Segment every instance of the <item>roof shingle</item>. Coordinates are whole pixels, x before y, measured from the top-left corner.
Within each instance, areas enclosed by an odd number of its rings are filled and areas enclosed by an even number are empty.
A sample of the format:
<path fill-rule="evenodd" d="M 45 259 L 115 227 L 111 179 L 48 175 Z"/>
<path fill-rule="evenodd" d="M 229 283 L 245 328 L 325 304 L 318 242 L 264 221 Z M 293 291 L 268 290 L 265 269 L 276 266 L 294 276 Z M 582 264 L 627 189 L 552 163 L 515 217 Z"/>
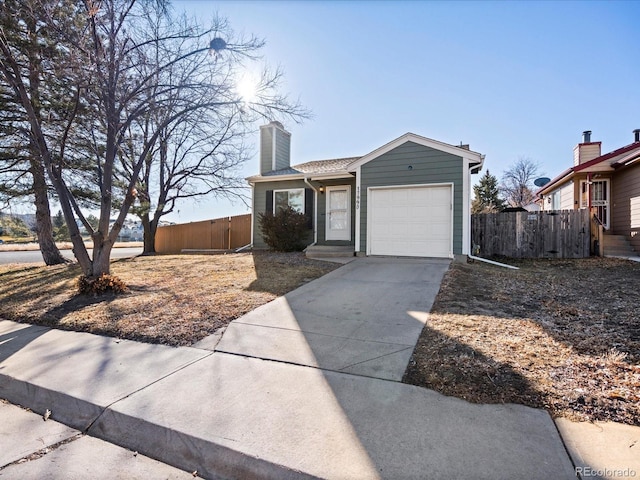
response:
<path fill-rule="evenodd" d="M 347 165 L 360 158 L 361 157 L 350 157 L 346 158 L 332 159 L 326 160 L 310 161 L 287 168 L 263 173 L 262 176 L 277 176 L 284 175 L 305 174 L 312 175 L 336 173 L 345 173 Z"/>

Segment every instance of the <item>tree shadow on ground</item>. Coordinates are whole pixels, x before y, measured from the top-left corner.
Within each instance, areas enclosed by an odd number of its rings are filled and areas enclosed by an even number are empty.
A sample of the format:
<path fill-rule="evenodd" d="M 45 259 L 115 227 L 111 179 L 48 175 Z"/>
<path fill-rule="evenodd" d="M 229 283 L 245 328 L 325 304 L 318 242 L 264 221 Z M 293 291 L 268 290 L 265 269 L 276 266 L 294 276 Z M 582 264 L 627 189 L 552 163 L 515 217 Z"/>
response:
<path fill-rule="evenodd" d="M 484 362 L 477 363 L 464 357 L 470 352 L 449 350 L 441 334 L 464 338 L 473 346 L 480 346 L 484 355 L 508 364 L 535 383 L 542 395 L 535 399 L 515 388 L 504 390 L 501 400 L 535 406 L 545 405 L 554 415 L 566 415 L 584 420 L 609 420 L 633 424 L 639 422 L 638 391 L 632 380 L 640 371 L 640 320 L 636 312 L 640 297 L 637 286 L 640 282 L 640 264 L 612 259 L 548 260 L 508 260 L 518 266 L 522 269 L 515 271 L 484 265 L 454 265 L 445 279 L 432 311 L 431 325 L 437 328 L 436 332 L 425 330 L 413 356 L 424 372 L 407 369 L 409 383 L 430 382 L 439 391 L 458 396 L 469 395 L 484 403 L 493 392 L 495 379 Z M 466 378 L 459 392 L 447 383 L 448 377 Z M 506 376 L 504 382 L 517 386 L 518 382 Z"/>
<path fill-rule="evenodd" d="M 249 291 L 265 292 L 280 296 L 339 267 L 341 265 L 306 258 L 303 252 L 287 252 L 254 251 L 252 254 L 256 276 L 256 279 L 245 289 Z"/>
<path fill-rule="evenodd" d="M 487 356 L 469 346 L 462 343 L 449 336 L 425 326 L 403 378 L 403 382 L 432 389 L 448 396 L 453 396 L 477 403 L 523 403 L 531 407 L 544 408 L 546 404 L 544 393 L 536 389 L 532 383 L 509 365 Z"/>
<path fill-rule="evenodd" d="M 46 333 L 47 329 L 31 325 L 30 326 L 9 331 L 0 335 L 0 363 L 13 355 L 42 335 Z"/>
<path fill-rule="evenodd" d="M 10 271 L 6 273 L 0 286 L 0 297 L 5 305 L 5 317 L 11 317 L 10 312 L 25 303 L 36 299 L 42 296 L 42 292 L 47 291 L 47 298 L 66 293 L 80 272 L 76 265 L 65 265 L 54 268 L 40 267 Z"/>

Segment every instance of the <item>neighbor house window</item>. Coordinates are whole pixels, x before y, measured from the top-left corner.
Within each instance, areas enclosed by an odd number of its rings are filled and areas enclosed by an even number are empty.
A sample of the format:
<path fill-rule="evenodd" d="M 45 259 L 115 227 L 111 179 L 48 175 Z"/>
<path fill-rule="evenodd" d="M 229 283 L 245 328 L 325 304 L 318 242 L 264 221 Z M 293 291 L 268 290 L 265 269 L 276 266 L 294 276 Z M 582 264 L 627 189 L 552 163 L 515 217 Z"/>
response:
<path fill-rule="evenodd" d="M 274 190 L 274 213 L 276 213 L 280 210 L 284 209 L 288 206 L 294 210 L 301 213 L 305 213 L 304 210 L 305 191 L 302 189 L 280 190 Z"/>

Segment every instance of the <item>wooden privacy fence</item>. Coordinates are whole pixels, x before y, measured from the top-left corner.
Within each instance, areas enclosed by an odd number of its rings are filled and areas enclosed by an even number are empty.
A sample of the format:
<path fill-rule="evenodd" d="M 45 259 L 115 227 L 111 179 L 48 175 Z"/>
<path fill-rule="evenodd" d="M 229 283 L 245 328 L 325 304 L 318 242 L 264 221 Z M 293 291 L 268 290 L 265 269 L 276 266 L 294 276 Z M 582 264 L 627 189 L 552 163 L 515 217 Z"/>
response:
<path fill-rule="evenodd" d="M 484 257 L 496 255 L 518 258 L 581 258 L 590 256 L 590 221 L 588 209 L 542 212 L 510 212 L 490 214 L 472 214 L 472 233 L 473 251 Z"/>
<path fill-rule="evenodd" d="M 189 223 L 158 227 L 155 239 L 155 248 L 157 253 L 179 253 L 184 250 L 225 250 L 243 247 L 251 243 L 251 214 L 229 217 L 225 217 L 209 220 Z"/>

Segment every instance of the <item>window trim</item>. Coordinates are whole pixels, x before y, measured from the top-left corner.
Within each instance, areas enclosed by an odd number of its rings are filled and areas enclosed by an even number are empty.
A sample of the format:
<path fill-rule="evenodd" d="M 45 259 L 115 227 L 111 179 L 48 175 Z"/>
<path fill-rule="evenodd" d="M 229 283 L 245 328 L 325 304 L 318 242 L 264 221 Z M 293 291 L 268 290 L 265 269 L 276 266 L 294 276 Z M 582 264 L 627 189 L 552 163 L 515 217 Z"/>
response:
<path fill-rule="evenodd" d="M 302 198 L 302 209 L 299 213 L 306 214 L 305 209 L 305 188 L 292 188 L 286 189 L 273 190 L 273 210 L 272 212 L 275 216 L 277 207 L 276 200 L 276 192 L 288 192 L 287 203 L 290 207 L 289 200 L 289 192 L 301 192 Z"/>

